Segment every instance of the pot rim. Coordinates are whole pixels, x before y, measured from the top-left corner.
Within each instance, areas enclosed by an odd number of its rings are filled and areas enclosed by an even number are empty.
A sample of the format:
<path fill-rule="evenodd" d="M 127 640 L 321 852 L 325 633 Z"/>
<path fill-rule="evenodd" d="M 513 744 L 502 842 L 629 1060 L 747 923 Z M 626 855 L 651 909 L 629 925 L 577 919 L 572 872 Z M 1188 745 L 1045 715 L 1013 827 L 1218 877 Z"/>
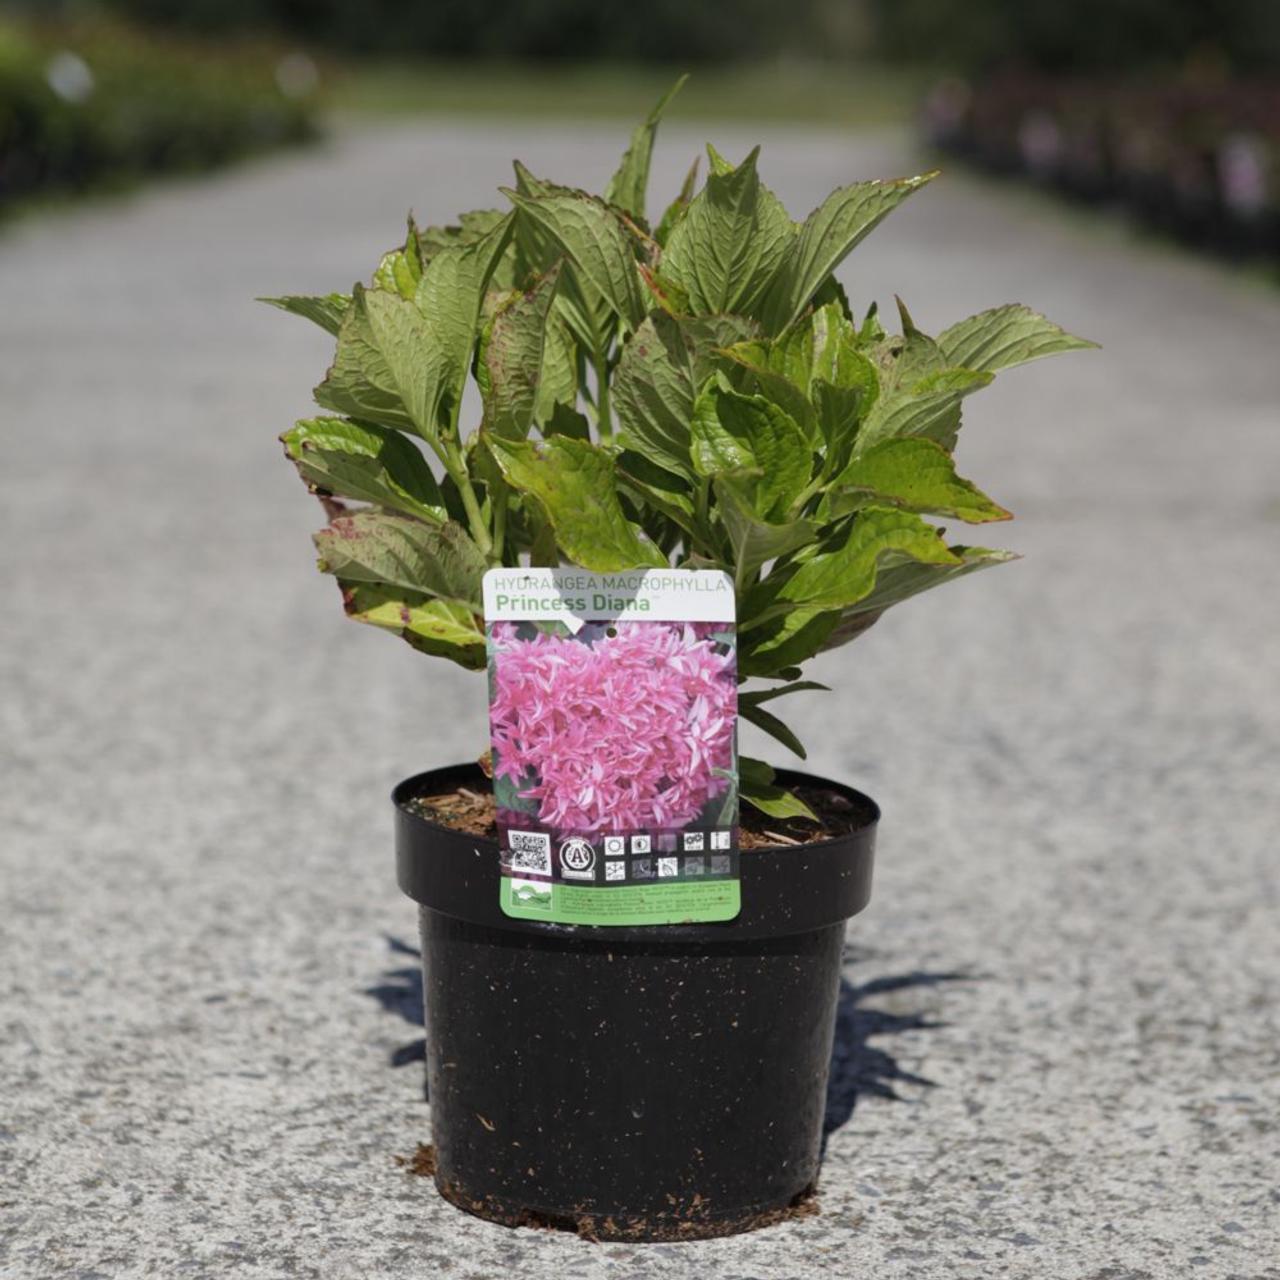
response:
<path fill-rule="evenodd" d="M 424 771 L 402 780 L 394 789 L 397 878 L 401 890 L 427 910 L 507 932 L 607 950 L 630 944 L 708 947 L 750 939 L 777 938 L 839 924 L 861 911 L 869 901 L 879 807 L 871 798 L 849 786 L 795 770 L 778 770 L 780 783 L 819 785 L 847 796 L 860 810 L 858 826 L 844 834 L 802 845 L 754 848 L 741 853 L 742 910 L 733 920 L 684 924 L 614 926 L 564 924 L 506 916 L 499 906 L 499 845 L 493 838 L 474 836 L 434 821 L 406 807 L 409 800 L 426 791 L 461 784 L 487 786 L 487 778 L 474 762 Z"/>

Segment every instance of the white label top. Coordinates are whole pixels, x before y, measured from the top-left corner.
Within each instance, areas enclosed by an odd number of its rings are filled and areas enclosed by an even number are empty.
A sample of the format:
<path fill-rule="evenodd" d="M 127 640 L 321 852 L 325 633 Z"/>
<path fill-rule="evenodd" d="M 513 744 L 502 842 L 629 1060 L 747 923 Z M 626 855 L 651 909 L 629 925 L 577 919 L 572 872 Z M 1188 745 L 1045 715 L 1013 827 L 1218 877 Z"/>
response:
<path fill-rule="evenodd" d="M 574 568 L 498 568 L 487 570 L 482 581 L 485 622 L 562 620 L 574 634 L 586 621 L 615 619 L 733 623 L 735 619 L 735 598 L 732 579 L 724 571 L 651 568 L 600 574 Z"/>

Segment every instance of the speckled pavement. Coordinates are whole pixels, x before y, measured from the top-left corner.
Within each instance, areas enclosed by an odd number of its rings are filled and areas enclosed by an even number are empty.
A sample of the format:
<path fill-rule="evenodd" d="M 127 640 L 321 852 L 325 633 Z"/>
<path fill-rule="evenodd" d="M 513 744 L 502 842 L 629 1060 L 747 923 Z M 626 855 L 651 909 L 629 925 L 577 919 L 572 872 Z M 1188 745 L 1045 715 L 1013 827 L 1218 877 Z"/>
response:
<path fill-rule="evenodd" d="M 386 939 L 413 940 L 414 909 L 393 884 L 387 792 L 403 774 L 478 753 L 485 733 L 480 683 L 342 618 L 333 584 L 313 573 L 308 533 L 320 520 L 275 444 L 326 367 L 327 337 L 250 301 L 253 294 L 345 288 L 398 234 L 409 204 L 426 220 L 489 201 L 513 154 L 560 180 L 597 184 L 609 175 L 622 130 L 436 125 L 390 127 L 206 181 L 22 221 L 0 233 L 0 486 L 7 538 L 0 617 L 0 991 L 0 1277 L 580 1277 L 584 1278 L 1023 1277 L 1038 1280 L 1252 1280 L 1280 1276 L 1280 1045 L 1276 903 L 1280 680 L 1275 562 L 1280 535 L 1280 295 L 956 175 L 916 197 L 859 251 L 843 273 L 857 304 L 901 292 L 926 330 L 1001 300 L 1026 300 L 1106 347 L 1015 371 L 969 404 L 960 467 L 1020 517 L 990 535 L 1028 558 L 910 604 L 813 671 L 840 692 L 793 705 L 816 768 L 873 792 L 885 811 L 874 900 L 852 927 L 820 1216 L 742 1237 L 689 1245 L 605 1245 L 464 1217 L 396 1164 L 429 1132 L 419 1065 L 390 1062 L 412 1040 L 412 962 Z M 765 176 L 799 216 L 839 181 L 918 169 L 907 138 L 771 135 L 765 137 Z M 672 191 L 701 135 L 665 131 L 654 189 Z M 723 129 L 716 139 L 736 154 L 754 138 Z"/>

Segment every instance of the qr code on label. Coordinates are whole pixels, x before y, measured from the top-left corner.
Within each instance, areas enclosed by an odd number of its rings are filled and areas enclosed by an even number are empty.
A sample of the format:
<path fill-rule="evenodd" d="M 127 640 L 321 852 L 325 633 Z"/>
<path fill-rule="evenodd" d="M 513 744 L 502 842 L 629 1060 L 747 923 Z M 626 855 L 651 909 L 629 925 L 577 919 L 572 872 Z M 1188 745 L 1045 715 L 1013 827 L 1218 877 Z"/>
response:
<path fill-rule="evenodd" d="M 532 832 L 510 831 L 508 835 L 508 845 L 511 857 L 511 866 L 513 870 L 551 875 L 551 840 L 549 834 Z"/>

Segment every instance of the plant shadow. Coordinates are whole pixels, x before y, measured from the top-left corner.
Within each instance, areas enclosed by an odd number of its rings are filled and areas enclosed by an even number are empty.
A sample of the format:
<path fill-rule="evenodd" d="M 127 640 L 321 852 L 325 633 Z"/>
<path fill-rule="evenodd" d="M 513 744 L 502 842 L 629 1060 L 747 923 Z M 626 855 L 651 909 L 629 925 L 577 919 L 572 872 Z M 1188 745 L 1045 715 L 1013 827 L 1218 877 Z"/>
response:
<path fill-rule="evenodd" d="M 962 972 L 915 971 L 877 978 L 856 986 L 842 975 L 838 995 L 835 1032 L 829 1074 L 823 1130 L 823 1143 L 849 1121 L 860 1098 L 868 1096 L 901 1102 L 896 1086 L 903 1083 L 931 1089 L 935 1083 L 904 1069 L 888 1048 L 870 1044 L 871 1039 L 913 1031 L 936 1029 L 946 1025 L 922 1011 L 898 1013 L 867 1006 L 866 1001 L 886 993 L 931 987 L 973 976 Z"/>
<path fill-rule="evenodd" d="M 969 979 L 973 976 L 962 972 L 937 972 L 918 970 L 899 975 L 876 978 L 856 986 L 842 975 L 837 1002 L 836 1022 L 823 1125 L 823 1142 L 849 1121 L 861 1096 L 901 1101 L 896 1085 L 932 1087 L 934 1082 L 903 1069 L 888 1048 L 871 1045 L 870 1040 L 906 1032 L 939 1028 L 947 1024 L 933 1020 L 924 1012 L 895 1013 L 865 1005 L 867 1001 L 885 994 Z M 412 962 L 387 969 L 379 983 L 366 989 L 364 993 L 377 1001 L 384 1010 L 421 1030 L 424 1012 L 423 987 L 419 949 L 397 937 L 385 935 L 390 952 Z M 425 1039 L 420 1036 L 396 1047 L 390 1054 L 390 1066 L 399 1067 L 425 1060 Z M 853 956 L 853 963 L 865 962 L 865 957 Z"/>

